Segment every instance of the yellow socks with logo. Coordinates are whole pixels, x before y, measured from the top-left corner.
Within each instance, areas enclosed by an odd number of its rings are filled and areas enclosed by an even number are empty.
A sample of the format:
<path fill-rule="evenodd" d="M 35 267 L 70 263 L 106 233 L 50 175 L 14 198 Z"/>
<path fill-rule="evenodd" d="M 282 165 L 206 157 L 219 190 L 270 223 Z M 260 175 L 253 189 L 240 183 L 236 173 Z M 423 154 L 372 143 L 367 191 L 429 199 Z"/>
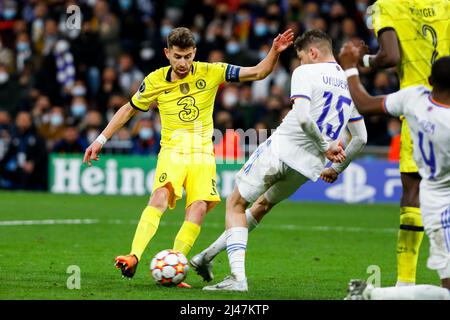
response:
<path fill-rule="evenodd" d="M 420 246 L 423 238 L 424 231 L 420 209 L 415 207 L 400 207 L 400 229 L 398 234 L 397 249 L 398 280 L 397 284 L 411 283 L 415 283 L 416 279 L 416 270 Z"/>
<path fill-rule="evenodd" d="M 186 256 L 187 256 L 196 240 L 200 232 L 201 228 L 200 226 L 196 224 L 189 221 L 184 221 L 184 222 L 177 235 L 174 242 L 174 248 L 172 249 L 182 252 Z"/>
<path fill-rule="evenodd" d="M 142 213 L 141 217 L 136 230 L 132 244 L 131 254 L 135 254 L 139 261 L 142 255 L 142 254 L 150 240 L 152 239 L 158 228 L 162 212 L 156 208 L 151 206 L 147 206 Z"/>

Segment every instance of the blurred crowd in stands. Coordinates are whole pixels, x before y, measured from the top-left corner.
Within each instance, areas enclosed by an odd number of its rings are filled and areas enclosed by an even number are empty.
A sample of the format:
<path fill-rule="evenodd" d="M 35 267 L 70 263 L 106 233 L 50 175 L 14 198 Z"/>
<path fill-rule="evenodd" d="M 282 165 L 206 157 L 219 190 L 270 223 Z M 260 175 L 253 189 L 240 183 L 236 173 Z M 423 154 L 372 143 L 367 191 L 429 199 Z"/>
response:
<path fill-rule="evenodd" d="M 377 48 L 377 42 L 372 31 L 368 29 L 366 11 L 368 0 L 345 1 L 327 0 L 169 0 L 165 1 L 147 0 L 83 0 L 75 1 L 53 0 L 3 0 L 0 4 L 0 188 L 46 189 L 47 163 L 49 153 L 81 153 L 98 135 L 113 115 L 137 90 L 141 81 L 150 72 L 169 63 L 163 53 L 168 33 L 176 26 L 185 26 L 193 30 L 197 43 L 197 61 L 224 62 L 244 66 L 254 65 L 264 58 L 277 34 L 291 27 L 297 36 L 307 30 L 318 28 L 328 32 L 333 37 L 335 54 L 344 42 L 365 40 L 373 53 Z M 217 95 L 214 115 L 215 127 L 223 132 L 233 128 L 262 130 L 276 128 L 291 107 L 289 97 L 291 73 L 300 64 L 292 48 L 282 54 L 274 72 L 264 80 L 245 84 L 227 84 L 222 86 Z M 144 113 L 139 113 L 105 145 L 104 152 L 114 154 L 156 155 L 159 150 L 161 124 L 157 109 Z M 370 145 L 388 146 L 394 137 L 398 137 L 400 126 L 398 120 L 370 116 L 366 121 Z M 399 84 L 393 69 L 382 71 L 363 70 L 363 82 L 372 94 L 385 94 L 397 90 Z M 80 28 L 67 29 L 67 19 L 71 16 L 70 5 L 77 5 L 81 14 Z M 254 147 L 238 146 L 238 150 L 231 155 L 235 157 L 248 156 Z M 220 146 L 224 141 L 215 141 Z"/>

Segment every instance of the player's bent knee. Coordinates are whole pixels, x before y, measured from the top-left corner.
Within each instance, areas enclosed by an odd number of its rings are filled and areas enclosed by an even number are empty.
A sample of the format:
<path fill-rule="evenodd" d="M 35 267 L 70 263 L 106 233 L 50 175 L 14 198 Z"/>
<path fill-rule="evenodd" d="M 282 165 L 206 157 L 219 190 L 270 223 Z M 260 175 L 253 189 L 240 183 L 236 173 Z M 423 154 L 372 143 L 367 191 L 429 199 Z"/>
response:
<path fill-rule="evenodd" d="M 236 188 L 228 198 L 227 196 L 226 204 L 227 212 L 234 212 L 238 211 L 240 212 L 246 209 L 248 205 L 248 203 L 239 193 Z"/>
<path fill-rule="evenodd" d="M 163 187 L 156 189 L 152 194 L 148 204 L 158 209 L 162 212 L 163 212 L 167 209 L 169 196 L 170 193 L 168 189 L 164 187 Z"/>

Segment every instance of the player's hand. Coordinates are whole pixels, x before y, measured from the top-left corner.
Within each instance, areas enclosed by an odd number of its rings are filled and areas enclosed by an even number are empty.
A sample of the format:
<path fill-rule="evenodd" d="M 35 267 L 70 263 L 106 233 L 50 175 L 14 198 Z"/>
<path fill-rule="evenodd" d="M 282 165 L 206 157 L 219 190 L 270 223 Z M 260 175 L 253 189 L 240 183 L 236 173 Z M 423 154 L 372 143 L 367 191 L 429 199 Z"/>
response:
<path fill-rule="evenodd" d="M 88 166 L 91 166 L 91 159 L 97 161 L 99 160 L 99 156 L 98 156 L 102 148 L 102 144 L 97 141 L 94 141 L 86 150 L 84 155 L 83 162 L 84 163 L 88 162 Z"/>
<path fill-rule="evenodd" d="M 293 33 L 292 29 L 287 29 L 283 34 L 279 34 L 274 40 L 272 46 L 273 49 L 278 53 L 280 53 L 292 45 L 294 37 L 294 33 Z"/>
<path fill-rule="evenodd" d="M 362 60 L 364 55 L 369 54 L 369 48 L 367 44 L 366 44 L 362 39 L 356 47 L 358 51 L 359 57 L 359 63 L 362 67 L 363 66 L 363 62 Z"/>
<path fill-rule="evenodd" d="M 331 162 L 336 163 L 340 163 L 344 162 L 346 158 L 346 154 L 342 146 L 342 143 L 343 142 L 340 141 L 331 143 L 328 149 L 325 153 L 325 155 Z"/>
<path fill-rule="evenodd" d="M 333 183 L 337 180 L 338 176 L 338 173 L 333 168 L 329 167 L 329 168 L 324 169 L 321 174 L 320 177 L 322 180 L 328 183 Z"/>
<path fill-rule="evenodd" d="M 343 69 L 346 70 L 353 67 L 356 67 L 360 58 L 360 51 L 353 43 L 349 41 L 344 44 L 340 51 L 339 56 L 339 62 Z"/>

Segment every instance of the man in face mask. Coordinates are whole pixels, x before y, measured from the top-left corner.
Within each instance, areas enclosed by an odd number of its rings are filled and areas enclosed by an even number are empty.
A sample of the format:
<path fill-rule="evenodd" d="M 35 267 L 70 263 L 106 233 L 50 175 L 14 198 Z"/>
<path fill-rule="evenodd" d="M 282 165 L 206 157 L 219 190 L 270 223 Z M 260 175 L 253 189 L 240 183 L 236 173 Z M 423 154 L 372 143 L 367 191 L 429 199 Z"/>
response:
<path fill-rule="evenodd" d="M 15 1 L 7 0 L 8 1 L 4 1 L 2 13 L 2 18 L 4 18 L 6 20 L 14 20 L 17 14 L 17 4 Z"/>
<path fill-rule="evenodd" d="M 62 107 L 58 106 L 53 106 L 48 114 L 48 122 L 42 124 L 38 126 L 38 130 L 39 134 L 47 140 L 47 148 L 52 149 L 55 142 L 63 137 L 65 129 L 65 118 L 64 113 Z"/>
<path fill-rule="evenodd" d="M 77 96 L 72 99 L 70 110 L 72 116 L 78 119 L 82 119 L 86 113 L 87 109 L 87 102 L 85 98 L 81 96 Z"/>
<path fill-rule="evenodd" d="M 155 155 L 159 152 L 159 144 L 160 140 L 159 133 L 156 131 L 154 129 L 152 120 L 148 119 L 141 119 L 136 126 L 136 134 L 133 140 L 133 145 L 132 152 L 133 154 L 148 155 L 152 154 Z"/>
<path fill-rule="evenodd" d="M 265 44 L 269 44 L 271 36 L 269 33 L 268 21 L 264 16 L 256 18 L 252 26 L 248 43 L 249 44 L 249 48 L 253 50 L 258 50 L 260 46 L 261 46 Z"/>

